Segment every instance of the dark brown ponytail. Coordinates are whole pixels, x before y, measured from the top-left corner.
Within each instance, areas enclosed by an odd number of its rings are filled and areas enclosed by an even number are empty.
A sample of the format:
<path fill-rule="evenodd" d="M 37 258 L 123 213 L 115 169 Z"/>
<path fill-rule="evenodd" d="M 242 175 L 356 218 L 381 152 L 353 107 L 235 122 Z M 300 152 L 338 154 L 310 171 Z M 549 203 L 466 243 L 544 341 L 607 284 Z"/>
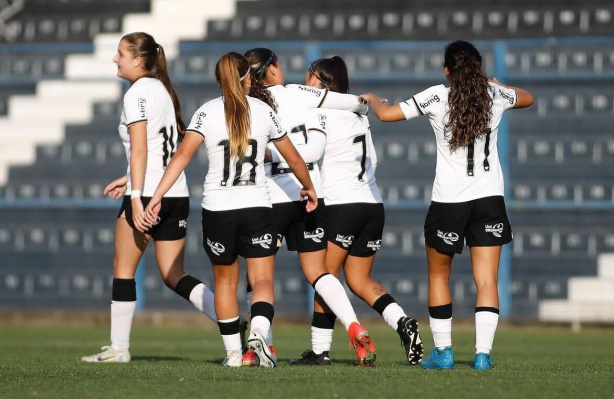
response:
<path fill-rule="evenodd" d="M 463 41 L 455 41 L 446 46 L 444 57 L 444 65 L 449 72 L 450 91 L 448 101 L 449 108 L 448 121 L 445 127 L 446 131 L 450 133 L 449 142 L 450 149 L 453 151 L 459 148 L 466 147 L 474 143 L 476 138 L 483 136 L 486 132 L 492 116 L 492 99 L 489 93 L 490 88 L 488 82 L 488 78 L 482 69 L 482 57 L 476 48 L 470 43 Z"/>

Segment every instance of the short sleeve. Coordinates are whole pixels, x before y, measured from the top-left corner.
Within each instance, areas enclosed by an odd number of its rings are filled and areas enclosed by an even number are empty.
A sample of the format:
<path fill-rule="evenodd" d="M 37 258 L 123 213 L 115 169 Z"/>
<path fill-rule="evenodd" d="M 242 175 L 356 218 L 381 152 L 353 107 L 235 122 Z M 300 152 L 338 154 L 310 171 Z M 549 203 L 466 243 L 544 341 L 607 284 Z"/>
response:
<path fill-rule="evenodd" d="M 286 130 L 283 129 L 281 122 L 277 114 L 273 110 L 269 108 L 268 113 L 269 111 L 269 132 L 271 141 L 277 141 L 283 139 L 287 134 Z"/>
<path fill-rule="evenodd" d="M 494 89 L 493 103 L 497 106 L 499 106 L 506 110 L 513 108 L 516 104 L 517 100 L 517 95 L 515 90 L 491 83 L 491 87 L 495 88 Z"/>
<path fill-rule="evenodd" d="M 442 101 L 445 101 L 442 94 L 441 90 L 446 88 L 442 85 L 437 85 L 439 86 L 434 86 L 414 95 L 411 99 L 407 100 L 406 103 L 409 103 L 413 102 L 421 114 L 431 116 L 436 113 L 439 108 L 441 107 Z"/>
<path fill-rule="evenodd" d="M 146 96 L 141 92 L 134 90 L 130 90 L 124 95 L 123 104 L 124 110 L 126 117 L 126 124 L 128 127 L 136 123 L 140 122 L 147 121 L 148 117 L 148 104 Z"/>
<path fill-rule="evenodd" d="M 206 120 L 207 114 L 203 108 L 196 111 L 192 117 L 191 121 L 186 130 L 187 131 L 191 131 L 199 134 L 205 138 L 204 125 Z"/>
<path fill-rule="evenodd" d="M 320 107 L 326 98 L 328 94 L 328 90 L 324 89 L 320 89 L 309 86 L 301 85 L 287 85 L 286 87 L 291 89 L 295 91 L 300 95 L 300 99 L 303 103 L 307 104 L 307 108 L 311 109 Z"/>
<path fill-rule="evenodd" d="M 308 113 L 305 126 L 307 132 L 313 131 L 317 131 L 326 135 L 328 130 L 328 126 L 327 115 L 321 111 L 317 109 L 313 109 Z"/>

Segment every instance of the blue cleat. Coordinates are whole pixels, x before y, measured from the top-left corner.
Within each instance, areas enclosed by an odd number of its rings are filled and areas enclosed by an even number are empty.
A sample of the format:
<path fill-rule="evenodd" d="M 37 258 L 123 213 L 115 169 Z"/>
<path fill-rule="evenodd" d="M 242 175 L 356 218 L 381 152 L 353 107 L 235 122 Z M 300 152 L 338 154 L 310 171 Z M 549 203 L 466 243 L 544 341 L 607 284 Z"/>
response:
<path fill-rule="evenodd" d="M 451 346 L 440 349 L 436 348 L 431 349 L 431 354 L 428 358 L 423 360 L 421 364 L 423 369 L 453 369 L 455 362 L 454 354 Z"/>
<path fill-rule="evenodd" d="M 490 370 L 495 367 L 497 363 L 495 359 L 490 356 L 489 354 L 483 353 L 478 353 L 475 355 L 474 364 L 474 369 L 477 370 Z"/>

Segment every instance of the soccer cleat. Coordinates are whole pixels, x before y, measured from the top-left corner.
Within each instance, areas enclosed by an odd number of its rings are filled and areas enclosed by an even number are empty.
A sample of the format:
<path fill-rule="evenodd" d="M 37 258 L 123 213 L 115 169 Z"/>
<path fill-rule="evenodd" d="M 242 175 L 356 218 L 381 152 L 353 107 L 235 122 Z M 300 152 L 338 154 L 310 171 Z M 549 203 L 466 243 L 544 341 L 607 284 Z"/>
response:
<path fill-rule="evenodd" d="M 348 329 L 348 334 L 350 341 L 356 352 L 356 354 L 359 365 L 364 366 L 375 366 L 376 358 L 375 348 L 367 330 L 363 326 L 356 322 L 353 322 Z"/>
<path fill-rule="evenodd" d="M 434 348 L 431 350 L 431 354 L 428 358 L 423 360 L 421 364 L 423 369 L 454 369 L 455 360 L 451 345 L 442 349 Z"/>
<path fill-rule="evenodd" d="M 248 351 L 247 344 L 247 338 L 248 322 L 241 316 L 239 316 L 240 330 L 240 335 L 242 348 L 242 352 L 243 354 L 247 352 Z"/>
<path fill-rule="evenodd" d="M 322 366 L 331 365 L 331 360 L 329 356 L 329 352 L 325 351 L 320 354 L 316 354 L 313 350 L 309 349 L 303 352 L 301 359 L 291 359 L 289 362 L 290 365 L 301 365 L 318 366 Z"/>
<path fill-rule="evenodd" d="M 422 360 L 424 348 L 419 332 L 419 328 L 417 320 L 409 317 L 403 317 L 398 322 L 398 326 L 397 331 L 401 339 L 401 343 L 405 348 L 406 356 L 409 364 L 415 365 L 419 364 Z"/>
<path fill-rule="evenodd" d="M 495 359 L 490 356 L 489 354 L 483 353 L 478 353 L 475 355 L 474 362 L 474 369 L 479 370 L 490 370 L 495 367 L 497 363 Z"/>
<path fill-rule="evenodd" d="M 227 367 L 239 367 L 243 366 L 242 357 L 243 356 L 242 352 L 237 350 L 238 351 L 231 351 L 230 355 L 222 361 L 222 366 Z"/>
<path fill-rule="evenodd" d="M 258 361 L 257 357 L 252 350 L 253 349 L 248 348 L 248 350 L 243 354 L 242 359 L 243 366 L 252 367 L 258 367 Z M 275 349 L 273 345 L 270 345 L 269 348 L 274 358 L 277 360 Z"/>
<path fill-rule="evenodd" d="M 248 341 L 248 346 L 254 354 L 257 360 L 257 365 L 260 367 L 276 367 L 277 363 L 276 357 L 273 352 L 266 344 L 265 340 L 263 336 L 260 332 L 256 330 L 251 332 Z"/>
<path fill-rule="evenodd" d="M 98 362 L 121 363 L 125 363 L 130 362 L 131 358 L 129 351 L 127 349 L 119 351 L 114 350 L 111 346 L 104 346 L 101 348 L 103 352 L 98 354 L 87 356 L 82 357 L 81 360 L 85 362 Z"/>

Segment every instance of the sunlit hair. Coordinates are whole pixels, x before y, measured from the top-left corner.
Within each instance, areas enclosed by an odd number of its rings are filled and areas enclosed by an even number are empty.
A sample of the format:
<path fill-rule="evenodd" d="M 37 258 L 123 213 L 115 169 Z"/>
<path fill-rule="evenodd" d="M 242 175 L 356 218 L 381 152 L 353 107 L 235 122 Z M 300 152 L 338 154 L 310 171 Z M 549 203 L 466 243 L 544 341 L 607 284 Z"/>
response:
<path fill-rule="evenodd" d="M 167 64 L 163 47 L 157 43 L 151 35 L 143 32 L 135 32 L 124 35 L 121 40 L 129 44 L 128 49 L 133 56 L 142 58 L 144 62 L 144 68 L 147 72 L 147 77 L 159 79 L 167 90 L 172 100 L 174 107 L 177 126 L 180 137 L 184 137 L 186 126 L 181 115 L 181 106 L 177 95 L 171 83 L 168 71 Z"/>
<path fill-rule="evenodd" d="M 273 97 L 264 85 L 267 79 L 268 67 L 271 65 L 277 65 L 278 59 L 274 52 L 265 48 L 255 48 L 246 52 L 245 56 L 249 62 L 250 66 L 251 80 L 251 85 L 249 95 L 266 103 L 277 112 L 277 105 Z"/>
<path fill-rule="evenodd" d="M 322 58 L 313 62 L 310 67 L 310 73 L 314 75 L 323 85 L 325 88 L 335 92 L 344 93 L 349 93 L 349 82 L 347 66 L 341 57 L 338 56 L 334 56 L 329 58 Z"/>
<path fill-rule="evenodd" d="M 240 54 L 235 52 L 230 52 L 221 57 L 216 65 L 215 72 L 216 79 L 222 90 L 226 124 L 228 129 L 230 145 L 230 157 L 240 158 L 244 157 L 248 147 L 250 125 L 250 111 L 244 89 L 245 81 L 241 79 L 248 73 L 249 68 L 249 64 L 246 58 Z"/>
<path fill-rule="evenodd" d="M 448 44 L 445 49 L 444 60 L 444 65 L 449 71 L 450 92 L 448 99 L 449 110 L 448 115 L 448 121 L 445 127 L 449 135 L 449 146 L 452 151 L 462 147 L 466 147 L 474 143 L 477 138 L 486 134 L 492 115 L 492 99 L 489 93 L 490 88 L 488 82 L 488 78 L 482 69 L 482 58 L 479 52 L 471 43 L 464 41 L 456 41 Z"/>

